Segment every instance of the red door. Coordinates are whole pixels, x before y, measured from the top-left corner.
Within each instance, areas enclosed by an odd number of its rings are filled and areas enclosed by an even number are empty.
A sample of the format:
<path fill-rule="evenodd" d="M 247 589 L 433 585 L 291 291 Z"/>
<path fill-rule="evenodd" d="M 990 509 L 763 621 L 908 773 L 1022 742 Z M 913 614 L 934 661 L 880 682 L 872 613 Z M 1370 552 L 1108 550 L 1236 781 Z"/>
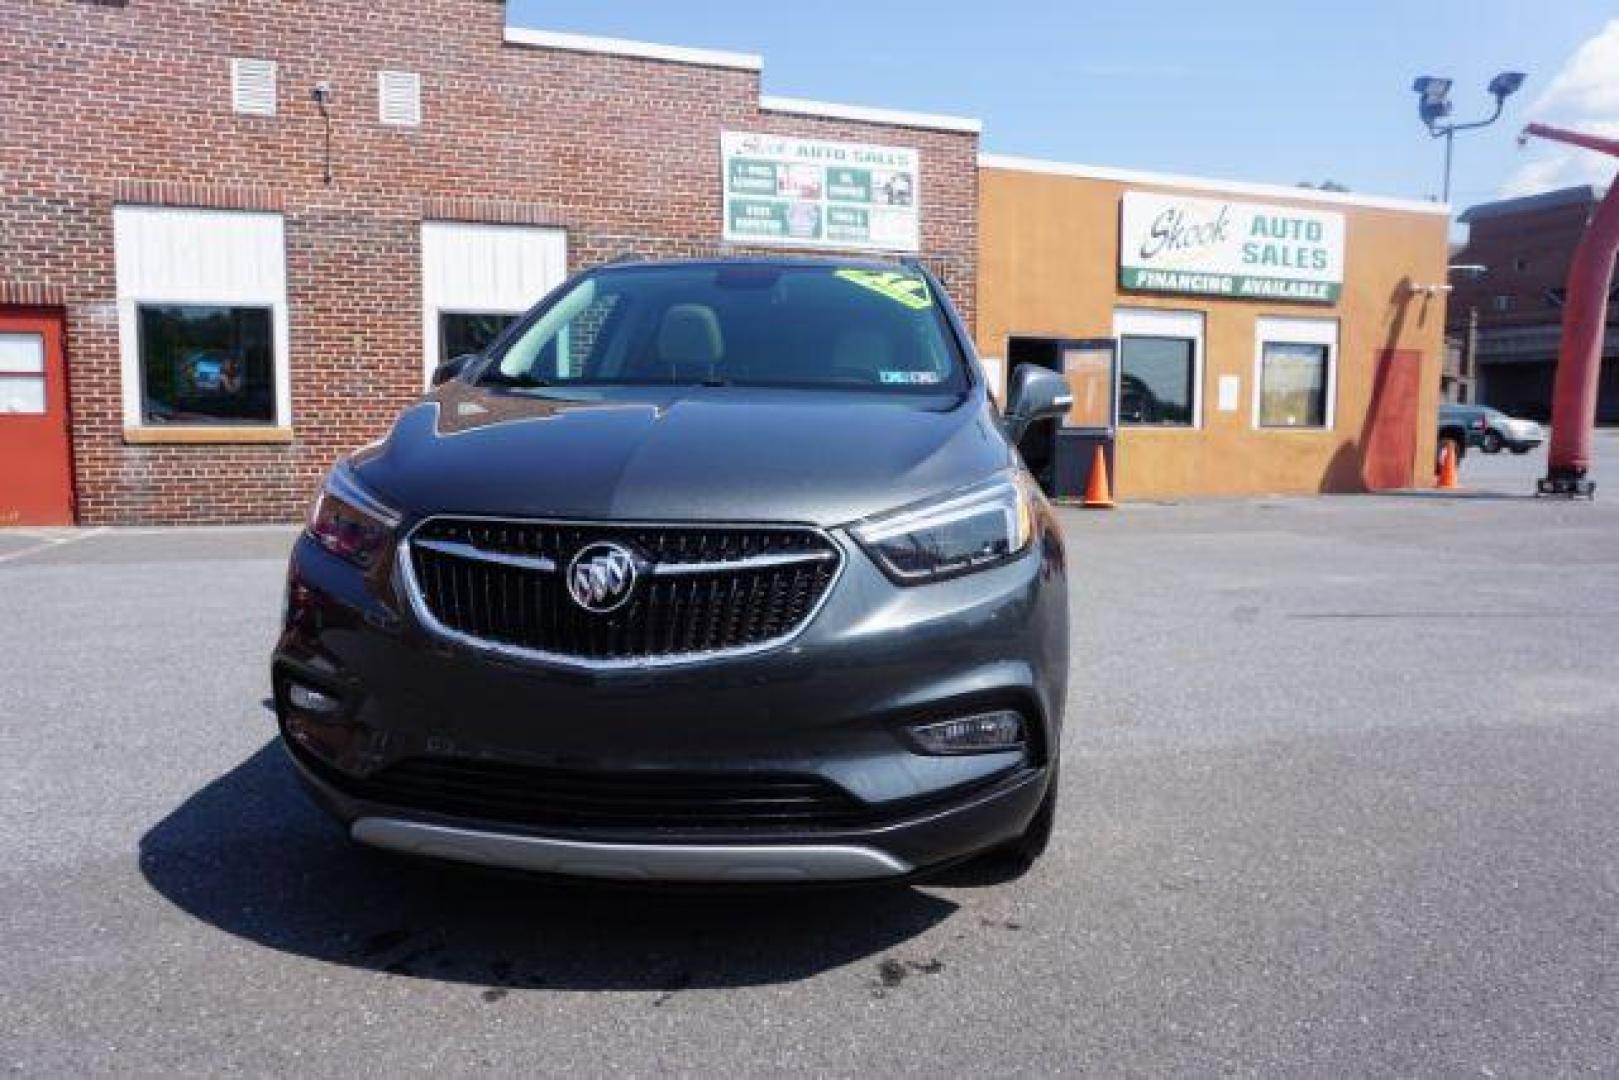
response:
<path fill-rule="evenodd" d="M 72 525 L 74 516 L 62 323 L 60 316 L 36 309 L 0 307 L 0 525 Z"/>
<path fill-rule="evenodd" d="M 1422 355 L 1418 350 L 1386 349 L 1377 353 L 1374 383 L 1363 435 L 1363 478 L 1365 487 L 1372 491 L 1404 488 L 1413 485 L 1418 429 L 1418 404 L 1421 382 Z"/>

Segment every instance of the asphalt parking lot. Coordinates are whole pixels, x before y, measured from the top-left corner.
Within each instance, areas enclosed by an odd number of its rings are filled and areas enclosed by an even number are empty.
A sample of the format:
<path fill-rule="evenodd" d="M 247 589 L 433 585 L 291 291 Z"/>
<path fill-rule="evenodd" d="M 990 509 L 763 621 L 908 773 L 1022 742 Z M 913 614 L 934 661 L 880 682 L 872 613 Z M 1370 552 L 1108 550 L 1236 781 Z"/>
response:
<path fill-rule="evenodd" d="M 1542 457 L 1466 458 L 1463 494 L 1243 500 L 1068 514 L 1076 639 L 1059 833 L 1050 857 L 1018 882 L 965 871 L 923 888 L 729 897 L 585 890 L 419 863 L 354 848 L 303 799 L 275 745 L 264 696 L 289 529 L 0 532 L 0 1063 L 21 1074 L 292 1072 L 325 1075 L 424 1073 L 960 1073 L 1518 1075 L 1619 1072 L 1619 438 L 1601 440 L 1611 494 L 1587 505 L 1526 499 Z"/>

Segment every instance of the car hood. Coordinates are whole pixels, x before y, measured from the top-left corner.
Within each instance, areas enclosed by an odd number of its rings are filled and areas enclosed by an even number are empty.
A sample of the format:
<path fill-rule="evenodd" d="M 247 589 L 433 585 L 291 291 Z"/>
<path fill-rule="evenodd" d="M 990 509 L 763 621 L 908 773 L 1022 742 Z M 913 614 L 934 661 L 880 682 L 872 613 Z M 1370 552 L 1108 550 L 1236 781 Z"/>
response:
<path fill-rule="evenodd" d="M 607 520 L 794 521 L 830 526 L 853 521 L 982 479 L 1012 463 L 1013 456 L 984 397 L 693 387 L 510 391 L 451 382 L 402 414 L 385 440 L 354 455 L 353 465 L 362 483 L 409 518 L 444 513 Z"/>

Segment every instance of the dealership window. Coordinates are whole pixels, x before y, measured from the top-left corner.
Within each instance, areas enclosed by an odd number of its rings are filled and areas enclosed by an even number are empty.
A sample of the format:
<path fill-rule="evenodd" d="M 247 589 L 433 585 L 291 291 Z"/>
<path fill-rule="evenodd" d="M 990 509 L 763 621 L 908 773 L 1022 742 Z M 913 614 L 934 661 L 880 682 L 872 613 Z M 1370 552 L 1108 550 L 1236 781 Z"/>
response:
<path fill-rule="evenodd" d="M 518 315 L 507 313 L 480 313 L 440 311 L 438 315 L 440 348 L 439 353 L 440 361 L 471 353 L 482 353 Z"/>
<path fill-rule="evenodd" d="M 1114 315 L 1114 331 L 1119 343 L 1119 377 L 1118 408 L 1120 425 L 1153 428 L 1186 428 L 1200 425 L 1200 390 L 1203 361 L 1204 320 L 1201 313 L 1120 308 Z"/>
<path fill-rule="evenodd" d="M 1260 319 L 1256 324 L 1255 427 L 1275 429 L 1330 429 L 1333 425 L 1336 383 L 1337 320 L 1318 319 Z"/>
<path fill-rule="evenodd" d="M 119 206 L 114 211 L 125 429 L 158 434 L 191 428 L 237 429 L 237 436 L 252 437 L 253 429 L 277 436 L 291 425 L 283 221 L 279 214 L 144 206 Z"/>
<path fill-rule="evenodd" d="M 444 360 L 484 350 L 513 319 L 517 318 L 566 277 L 566 244 L 564 231 L 551 228 L 438 221 L 426 221 L 421 232 L 423 295 L 424 377 L 430 378 L 432 369 Z"/>
<path fill-rule="evenodd" d="M 211 305 L 137 304 L 143 424 L 274 424 L 276 419 L 272 310 L 267 307 Z"/>

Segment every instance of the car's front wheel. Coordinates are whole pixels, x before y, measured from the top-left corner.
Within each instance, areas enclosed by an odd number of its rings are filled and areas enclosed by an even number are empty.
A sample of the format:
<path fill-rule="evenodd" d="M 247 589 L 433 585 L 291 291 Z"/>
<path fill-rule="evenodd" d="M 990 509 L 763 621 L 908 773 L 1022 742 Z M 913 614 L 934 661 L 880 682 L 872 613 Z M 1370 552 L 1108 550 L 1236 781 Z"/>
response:
<path fill-rule="evenodd" d="M 1527 445 L 1518 445 L 1510 448 L 1512 453 L 1516 455 L 1523 455 L 1529 453 L 1534 447 Z"/>

